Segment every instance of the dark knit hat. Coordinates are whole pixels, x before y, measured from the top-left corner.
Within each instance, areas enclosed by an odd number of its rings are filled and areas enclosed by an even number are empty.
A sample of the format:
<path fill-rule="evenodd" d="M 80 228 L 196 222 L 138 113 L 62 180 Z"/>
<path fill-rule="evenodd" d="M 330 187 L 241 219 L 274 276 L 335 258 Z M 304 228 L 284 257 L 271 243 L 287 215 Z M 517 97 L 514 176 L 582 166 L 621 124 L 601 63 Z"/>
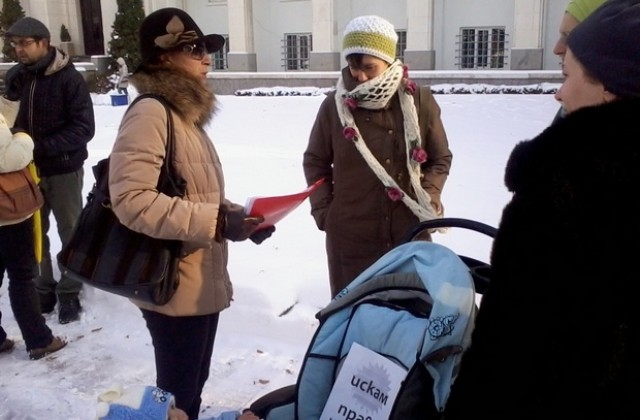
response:
<path fill-rule="evenodd" d="M 212 53 L 219 50 L 224 46 L 225 40 L 221 35 L 216 34 L 204 35 L 192 18 L 184 11 L 180 9 L 170 7 L 157 10 L 146 16 L 141 25 L 139 30 L 140 50 L 143 62 L 149 62 L 155 59 L 163 52 L 174 48 L 180 45 L 192 43 L 198 41 L 204 41 L 208 53 Z"/>
<path fill-rule="evenodd" d="M 47 27 L 40 21 L 31 17 L 24 17 L 13 24 L 5 33 L 4 37 L 10 37 L 14 36 L 21 37 L 29 37 L 45 39 L 50 39 L 50 33 Z"/>
<path fill-rule="evenodd" d="M 575 28 L 571 32 L 567 41 L 568 47 L 577 59 L 587 71 L 604 85 L 605 89 L 619 97 L 640 97 L 640 0 L 608 0 L 600 7 Z"/>

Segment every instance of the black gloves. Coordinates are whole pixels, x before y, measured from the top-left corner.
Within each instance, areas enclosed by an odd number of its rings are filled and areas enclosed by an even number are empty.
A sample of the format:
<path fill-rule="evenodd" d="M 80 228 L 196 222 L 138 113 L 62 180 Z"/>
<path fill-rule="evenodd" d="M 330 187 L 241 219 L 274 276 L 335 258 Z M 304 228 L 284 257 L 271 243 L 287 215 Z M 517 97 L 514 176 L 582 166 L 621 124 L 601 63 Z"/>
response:
<path fill-rule="evenodd" d="M 275 230 L 275 226 L 269 226 L 255 231 L 254 233 L 250 235 L 249 239 L 255 243 L 256 244 L 260 244 L 266 239 L 270 237 Z"/>
<path fill-rule="evenodd" d="M 247 216 L 242 209 L 229 209 L 224 212 L 219 220 L 222 222 L 221 227 L 222 236 L 232 241 L 243 241 L 247 239 L 256 231 L 257 227 L 265 218 L 259 217 Z"/>
<path fill-rule="evenodd" d="M 234 241 L 243 241 L 250 238 L 256 244 L 260 244 L 272 235 L 275 230 L 275 226 L 264 227 L 258 230 L 258 225 L 264 221 L 264 218 L 260 216 L 249 216 L 244 213 L 243 209 L 231 209 L 227 210 L 221 210 L 219 217 L 219 230 L 224 238 Z"/>

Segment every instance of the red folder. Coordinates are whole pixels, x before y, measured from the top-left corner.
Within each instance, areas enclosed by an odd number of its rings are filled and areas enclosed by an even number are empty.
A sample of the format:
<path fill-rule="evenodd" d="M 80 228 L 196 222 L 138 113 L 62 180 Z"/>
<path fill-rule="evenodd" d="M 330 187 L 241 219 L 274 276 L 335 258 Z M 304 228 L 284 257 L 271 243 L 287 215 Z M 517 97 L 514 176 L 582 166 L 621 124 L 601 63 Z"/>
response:
<path fill-rule="evenodd" d="M 250 216 L 263 216 L 266 220 L 260 224 L 260 228 L 273 226 L 294 210 L 316 189 L 324 182 L 324 177 L 302 191 L 294 194 L 280 196 L 260 197 L 252 197 L 248 198 L 245 207 L 245 212 Z"/>

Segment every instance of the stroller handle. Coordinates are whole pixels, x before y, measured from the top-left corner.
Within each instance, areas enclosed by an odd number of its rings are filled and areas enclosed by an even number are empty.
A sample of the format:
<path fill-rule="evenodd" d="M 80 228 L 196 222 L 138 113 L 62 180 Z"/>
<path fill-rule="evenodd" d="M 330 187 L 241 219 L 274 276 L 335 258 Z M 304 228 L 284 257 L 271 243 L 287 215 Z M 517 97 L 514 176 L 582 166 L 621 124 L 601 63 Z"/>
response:
<path fill-rule="evenodd" d="M 428 229 L 447 228 L 462 228 L 475 231 L 486 235 L 492 238 L 494 238 L 497 232 L 496 228 L 478 221 L 461 218 L 440 218 L 438 219 L 434 219 L 421 222 L 408 233 L 404 242 L 409 242 L 418 234 L 423 231 Z"/>
<path fill-rule="evenodd" d="M 461 218 L 441 218 L 421 222 L 412 229 L 405 237 L 405 242 L 411 242 L 422 232 L 429 229 L 446 228 L 462 228 L 475 231 L 495 239 L 497 229 L 489 225 L 472 220 Z M 489 264 L 467 256 L 459 255 L 462 260 L 469 268 L 477 293 L 482 294 L 487 290 L 491 277 L 491 268 Z"/>

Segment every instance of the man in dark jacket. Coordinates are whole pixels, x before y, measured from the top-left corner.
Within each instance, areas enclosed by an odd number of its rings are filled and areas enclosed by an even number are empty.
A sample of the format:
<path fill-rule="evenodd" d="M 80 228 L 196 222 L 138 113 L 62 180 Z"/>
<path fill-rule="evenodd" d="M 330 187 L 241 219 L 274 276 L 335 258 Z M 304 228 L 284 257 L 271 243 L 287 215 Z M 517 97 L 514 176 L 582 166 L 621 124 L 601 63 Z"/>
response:
<path fill-rule="evenodd" d="M 62 244 L 68 241 L 82 207 L 83 165 L 88 155 L 87 144 L 93 137 L 95 128 L 92 100 L 86 82 L 64 52 L 50 45 L 50 32 L 42 22 L 30 17 L 24 17 L 11 26 L 5 34 L 5 38 L 15 50 L 19 63 L 9 70 L 6 77 L 6 98 L 21 102 L 14 126 L 14 131 L 27 131 L 35 142 L 34 158 L 41 180 L 40 185 L 45 198 L 45 204 L 41 210 L 42 218 L 43 252 L 36 283 L 39 294 L 42 313 L 52 312 L 58 299 L 59 303 L 59 323 L 66 323 L 78 320 L 81 307 L 78 296 L 83 284 L 62 276 L 58 283 L 53 276 L 48 234 L 50 213 L 53 212 Z"/>

